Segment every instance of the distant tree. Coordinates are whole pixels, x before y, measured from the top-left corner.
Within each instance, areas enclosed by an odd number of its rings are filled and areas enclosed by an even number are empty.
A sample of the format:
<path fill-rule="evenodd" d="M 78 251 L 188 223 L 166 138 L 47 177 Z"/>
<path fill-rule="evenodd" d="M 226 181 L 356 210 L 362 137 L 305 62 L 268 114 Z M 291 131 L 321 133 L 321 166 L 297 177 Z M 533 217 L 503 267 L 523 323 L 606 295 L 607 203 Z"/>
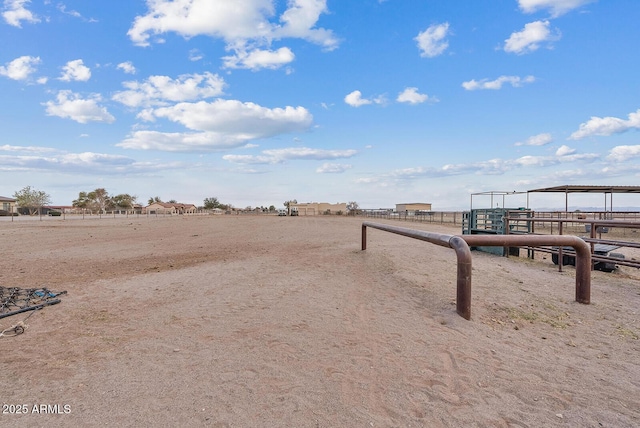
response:
<path fill-rule="evenodd" d="M 87 196 L 90 201 L 90 205 L 94 208 L 100 213 L 106 213 L 106 209 L 113 207 L 113 203 L 107 191 L 103 188 L 98 188 L 93 191 L 88 193 Z"/>
<path fill-rule="evenodd" d="M 134 204 L 136 203 L 137 198 L 136 196 L 132 196 L 128 194 L 119 194 L 111 198 L 113 204 L 116 208 L 128 210 L 132 209 Z"/>
<path fill-rule="evenodd" d="M 292 200 L 289 200 L 284 202 L 283 205 L 286 207 L 289 214 L 291 213 L 290 206 L 291 205 L 293 204 L 294 205 L 298 203 L 296 198 Z"/>
<path fill-rule="evenodd" d="M 148 201 L 148 205 L 150 205 L 154 203 L 162 203 L 162 201 L 160 197 L 158 196 L 154 196 L 156 197 L 150 197 Z"/>
<path fill-rule="evenodd" d="M 51 203 L 50 196 L 45 192 L 34 189 L 30 186 L 26 186 L 21 190 L 14 193 L 13 197 L 16 199 L 17 203 L 20 207 L 28 209 L 30 215 L 34 215 L 41 211 L 42 207 Z"/>
<path fill-rule="evenodd" d="M 347 204 L 348 215 L 354 215 L 359 214 L 360 210 L 359 209 L 359 205 L 357 202 L 353 201 Z"/>
<path fill-rule="evenodd" d="M 174 199 L 172 199 L 168 201 L 168 203 L 175 204 L 178 202 Z"/>
<path fill-rule="evenodd" d="M 270 205 L 269 208 L 269 212 L 274 212 L 276 209 L 274 205 Z"/>
<path fill-rule="evenodd" d="M 79 194 L 78 199 L 74 200 L 73 199 L 72 206 L 73 206 L 77 208 L 81 208 L 83 209 L 90 208 L 90 204 L 91 202 L 88 196 L 87 192 L 79 192 Z"/>
<path fill-rule="evenodd" d="M 217 197 L 210 197 L 204 199 L 204 208 L 207 209 L 214 209 L 218 208 L 222 209 L 222 205 L 218 199 Z"/>

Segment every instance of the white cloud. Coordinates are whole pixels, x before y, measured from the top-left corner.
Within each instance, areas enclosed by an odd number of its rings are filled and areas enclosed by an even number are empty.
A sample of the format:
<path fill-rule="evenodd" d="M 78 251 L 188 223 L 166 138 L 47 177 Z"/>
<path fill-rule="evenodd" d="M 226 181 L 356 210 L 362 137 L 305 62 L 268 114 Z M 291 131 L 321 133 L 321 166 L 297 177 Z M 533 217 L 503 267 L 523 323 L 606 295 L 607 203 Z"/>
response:
<path fill-rule="evenodd" d="M 212 102 L 180 103 L 174 106 L 158 108 L 152 114 L 158 118 L 165 118 L 171 121 L 180 123 L 186 127 L 193 130 L 242 134 L 248 139 L 272 137 L 279 134 L 306 130 L 311 126 L 313 118 L 309 111 L 302 107 L 268 108 L 249 102 L 245 103 L 235 100 L 227 100 L 219 99 Z"/>
<path fill-rule="evenodd" d="M 435 102 L 439 101 L 436 98 L 430 97 L 426 94 L 420 94 L 417 87 L 408 87 L 396 97 L 396 101 L 398 102 L 414 104 L 419 104 L 428 101 Z"/>
<path fill-rule="evenodd" d="M 614 117 L 591 117 L 590 120 L 580 125 L 578 130 L 571 134 L 569 139 L 576 140 L 591 136 L 609 136 L 611 135 L 625 132 L 629 130 L 640 129 L 640 108 L 637 111 L 629 114 L 627 120 Z"/>
<path fill-rule="evenodd" d="M 197 100 L 221 95 L 225 86 L 224 79 L 216 74 L 206 72 L 202 74 L 184 74 L 173 80 L 167 76 L 151 76 L 144 82 L 132 81 L 122 83 L 128 90 L 115 93 L 112 99 L 130 107 L 141 107 L 165 105 L 169 102 L 179 102 Z"/>
<path fill-rule="evenodd" d="M 595 0 L 518 0 L 520 9 L 525 13 L 533 13 L 539 10 L 548 9 L 551 13 L 552 17 L 557 17 L 579 7 L 594 1 Z"/>
<path fill-rule="evenodd" d="M 345 158 L 349 158 L 357 154 L 357 151 L 352 149 L 342 150 L 334 150 L 316 149 L 304 147 L 291 148 L 264 150 L 261 155 L 224 155 L 223 159 L 233 163 L 244 164 L 275 164 L 284 162 L 288 160 L 327 160 Z M 339 171 L 330 171 L 334 173 Z"/>
<path fill-rule="evenodd" d="M 14 80 L 25 80 L 37 70 L 33 67 L 41 62 L 40 57 L 22 56 L 6 64 L 6 66 L 0 66 L 0 74 Z"/>
<path fill-rule="evenodd" d="M 100 106 L 101 97 L 97 94 L 93 95 L 86 99 L 81 98 L 80 95 L 67 90 L 57 92 L 56 101 L 49 101 L 43 104 L 46 108 L 47 115 L 71 119 L 79 123 L 98 122 L 112 123 L 116 120 L 105 108 Z"/>
<path fill-rule="evenodd" d="M 127 61 L 121 63 L 117 65 L 117 69 L 123 70 L 124 73 L 129 74 L 135 74 L 137 70 L 136 69 L 131 61 Z"/>
<path fill-rule="evenodd" d="M 576 151 L 576 150 L 565 145 L 562 145 L 562 146 L 558 148 L 556 152 L 556 156 L 565 156 L 574 154 Z"/>
<path fill-rule="evenodd" d="M 551 33 L 549 21 L 535 21 L 525 25 L 524 29 L 519 32 L 513 32 L 505 42 L 504 49 L 506 52 L 518 54 L 523 54 L 532 52 L 538 49 L 542 43 L 547 42 L 551 47 L 551 43 L 560 39 L 560 32 L 558 31 L 554 34 Z"/>
<path fill-rule="evenodd" d="M 14 146 L 5 144 L 5 145 L 0 146 L 0 151 L 16 152 L 31 153 L 40 153 L 56 151 L 54 149 L 46 147 L 34 146 Z"/>
<path fill-rule="evenodd" d="M 353 107 L 359 107 L 363 105 L 376 104 L 385 104 L 387 100 L 383 94 L 371 99 L 362 98 L 362 94 L 359 90 L 355 90 L 347 95 L 344 99 L 345 103 Z"/>
<path fill-rule="evenodd" d="M 443 53 L 448 47 L 448 42 L 445 38 L 449 35 L 449 23 L 445 23 L 441 24 L 436 24 L 432 25 L 422 32 L 421 32 L 413 39 L 416 41 L 421 52 L 421 57 L 434 57 Z"/>
<path fill-rule="evenodd" d="M 121 175 L 147 171 L 156 169 L 151 166 L 137 163 L 132 159 L 118 155 L 105 154 L 89 152 L 81 153 L 55 153 L 48 156 L 28 155 L 8 156 L 0 154 L 0 170 L 41 171 L 55 171 L 66 174 L 80 173 L 92 175 L 97 173 L 101 176 L 113 174 Z"/>
<path fill-rule="evenodd" d="M 167 133 L 155 131 L 136 131 L 121 142 L 115 145 L 126 149 L 147 150 L 156 150 L 170 152 L 209 152 L 220 151 L 240 147 L 246 144 L 247 138 L 240 134 L 213 132 Z"/>
<path fill-rule="evenodd" d="M 364 99 L 363 100 L 361 91 L 357 90 L 355 90 L 347 95 L 344 99 L 345 103 L 353 107 L 359 107 L 363 105 L 373 104 L 371 100 Z"/>
<path fill-rule="evenodd" d="M 204 58 L 204 56 L 201 51 L 200 51 L 197 49 L 191 49 L 189 52 L 189 60 L 194 62 L 197 61 L 198 61 Z"/>
<path fill-rule="evenodd" d="M 348 164 L 329 163 L 325 163 L 316 169 L 316 173 L 342 173 L 347 170 L 352 168 L 352 165 Z"/>
<path fill-rule="evenodd" d="M 554 141 L 550 133 L 541 133 L 528 138 L 525 142 L 518 142 L 514 144 L 517 146 L 541 146 L 546 145 Z"/>
<path fill-rule="evenodd" d="M 629 159 L 640 157 L 640 145 L 623 145 L 621 146 L 617 146 L 610 150 L 607 160 L 618 162 L 625 161 Z"/>
<path fill-rule="evenodd" d="M 274 29 L 273 38 L 301 38 L 322 46 L 327 50 L 332 50 L 337 47 L 338 41 L 330 30 L 314 28 L 321 14 L 329 12 L 326 6 L 326 0 L 288 0 L 289 8 L 280 16 L 280 20 L 284 25 L 279 25 Z"/>
<path fill-rule="evenodd" d="M 271 67 L 283 61 L 293 59 L 289 49 L 273 51 L 269 49 L 273 41 L 288 38 L 303 39 L 322 46 L 326 50 L 335 49 L 338 45 L 338 40 L 330 30 L 315 27 L 320 15 L 328 12 L 325 0 L 289 0 L 287 9 L 274 21 L 275 9 L 274 0 L 236 0 L 232 2 L 205 0 L 148 0 L 147 5 L 149 10 L 146 15 L 137 16 L 128 34 L 130 38 L 136 45 L 149 46 L 151 37 L 170 32 L 174 32 L 187 38 L 203 35 L 223 39 L 227 45 L 227 50 L 235 54 L 225 58 L 229 66 L 244 65 L 243 57 L 247 56 L 246 52 L 254 52 L 259 58 L 252 63 L 255 67 L 265 64 Z M 266 51 L 271 53 L 267 58 L 261 57 Z"/>
<path fill-rule="evenodd" d="M 267 138 L 282 134 L 307 130 L 312 125 L 313 117 L 304 107 L 290 107 L 269 109 L 253 103 L 243 103 L 239 101 L 218 99 L 212 102 L 180 103 L 173 106 L 144 110 L 147 120 L 160 118 L 181 124 L 187 128 L 197 132 L 175 133 L 165 133 L 153 131 L 137 131 L 116 146 L 134 149 L 149 149 L 169 151 L 218 151 L 243 146 L 256 139 Z"/>
<path fill-rule="evenodd" d="M 525 84 L 535 82 L 535 76 L 527 76 L 523 78 L 516 76 L 500 76 L 500 77 L 492 81 L 485 79 L 478 81 L 474 79 L 462 83 L 463 88 L 467 90 L 476 90 L 487 89 L 496 90 L 501 89 L 504 84 L 507 83 L 514 87 L 519 87 Z"/>
<path fill-rule="evenodd" d="M 235 55 L 222 57 L 224 68 L 257 70 L 262 68 L 273 69 L 279 68 L 293 61 L 295 56 L 291 50 L 285 46 L 275 51 L 258 49 L 248 52 L 241 50 L 236 51 Z"/>
<path fill-rule="evenodd" d="M 37 23 L 41 21 L 36 16 L 25 7 L 32 1 L 28 0 L 5 0 L 2 16 L 8 24 L 16 27 L 21 28 L 21 21 L 25 21 L 31 23 Z"/>
<path fill-rule="evenodd" d="M 70 61 L 63 67 L 63 71 L 59 80 L 66 81 L 87 81 L 91 78 L 91 73 L 90 69 L 83 64 L 83 60 L 80 59 L 76 60 Z"/>

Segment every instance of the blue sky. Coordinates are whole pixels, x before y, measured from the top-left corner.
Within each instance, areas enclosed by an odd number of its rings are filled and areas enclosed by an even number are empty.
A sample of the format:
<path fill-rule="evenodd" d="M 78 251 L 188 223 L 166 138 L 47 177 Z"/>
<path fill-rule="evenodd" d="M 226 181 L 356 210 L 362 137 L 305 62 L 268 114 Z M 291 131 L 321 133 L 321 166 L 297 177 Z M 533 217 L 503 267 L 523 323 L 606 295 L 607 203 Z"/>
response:
<path fill-rule="evenodd" d="M 130 193 L 143 203 L 153 196 L 198 204 L 210 196 L 238 207 L 280 205 L 285 201 L 356 202 L 363 208 L 391 207 L 403 202 L 431 202 L 434 210 L 467 209 L 471 192 L 523 190 L 566 184 L 639 185 L 640 70 L 640 2 L 633 0 L 494 0 L 490 1 L 410 0 L 233 0 L 152 0 L 108 1 L 2 0 L 0 23 L 0 195 L 8 196 L 28 185 L 50 194 L 55 205 L 68 205 L 81 192 L 103 187 L 111 194 Z M 531 196 L 530 206 L 563 208 L 565 196 Z M 572 198 L 576 204 L 603 205 L 602 196 Z M 640 205 L 635 199 L 615 196 L 615 205 Z M 515 200 L 507 205 L 523 206 L 525 200 Z"/>

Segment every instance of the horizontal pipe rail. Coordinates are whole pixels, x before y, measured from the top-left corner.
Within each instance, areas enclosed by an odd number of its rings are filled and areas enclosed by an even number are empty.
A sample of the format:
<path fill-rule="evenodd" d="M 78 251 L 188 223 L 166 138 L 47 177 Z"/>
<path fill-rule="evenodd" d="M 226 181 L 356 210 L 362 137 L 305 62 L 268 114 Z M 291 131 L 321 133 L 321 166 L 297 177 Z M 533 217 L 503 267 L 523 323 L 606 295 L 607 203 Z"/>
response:
<path fill-rule="evenodd" d="M 472 265 L 471 252 L 469 247 L 463 239 L 458 236 L 442 234 L 416 230 L 377 223 L 367 222 L 362 222 L 362 251 L 366 250 L 366 228 L 370 227 L 393 233 L 428 242 L 455 250 L 457 258 L 457 282 L 456 305 L 456 312 L 465 319 L 470 320 L 471 316 L 471 279 Z"/>
<path fill-rule="evenodd" d="M 580 238 L 573 236 L 561 235 L 448 235 L 416 230 L 371 222 L 362 222 L 362 251 L 366 250 L 366 228 L 370 227 L 454 249 L 457 257 L 457 289 L 456 312 L 469 321 L 471 314 L 471 280 L 472 264 L 470 247 L 481 246 L 539 246 L 546 245 L 569 246 L 574 248 L 576 255 L 576 285 L 575 300 L 580 303 L 590 304 L 591 278 L 591 255 L 590 246 Z"/>
<path fill-rule="evenodd" d="M 567 235 L 463 235 L 462 237 L 470 247 L 481 246 L 500 246 L 504 247 L 515 246 L 538 246 L 549 245 L 562 247 L 563 246 L 569 246 L 573 247 L 576 253 L 576 295 L 575 300 L 580 303 L 589 304 L 590 300 L 591 278 L 591 250 L 589 245 L 579 237 Z"/>

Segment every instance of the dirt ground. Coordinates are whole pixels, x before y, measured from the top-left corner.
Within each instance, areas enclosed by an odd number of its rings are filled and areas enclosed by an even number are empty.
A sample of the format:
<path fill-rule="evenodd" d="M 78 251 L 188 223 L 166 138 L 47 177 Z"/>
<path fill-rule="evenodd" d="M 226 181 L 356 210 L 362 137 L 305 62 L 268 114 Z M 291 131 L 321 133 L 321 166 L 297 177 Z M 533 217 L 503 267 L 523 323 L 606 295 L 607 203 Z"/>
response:
<path fill-rule="evenodd" d="M 370 228 L 367 251 L 360 251 L 362 219 L 341 217 L 224 216 L 26 221 L 0 221 L 0 285 L 7 287 L 43 287 L 66 292 L 61 303 L 30 314 L 23 335 L 0 337 L 0 426 L 173 426 L 250 427 L 640 427 L 640 280 L 636 269 L 624 267 L 613 273 L 593 272 L 591 305 L 575 303 L 575 270 L 568 266 L 562 274 L 547 260 L 502 257 L 473 252 L 472 320 L 466 321 L 455 313 L 455 253 L 449 249 Z M 398 226 L 456 234 L 459 228 L 387 221 Z M 0 319 L 0 332 L 25 319 L 30 312 Z"/>

